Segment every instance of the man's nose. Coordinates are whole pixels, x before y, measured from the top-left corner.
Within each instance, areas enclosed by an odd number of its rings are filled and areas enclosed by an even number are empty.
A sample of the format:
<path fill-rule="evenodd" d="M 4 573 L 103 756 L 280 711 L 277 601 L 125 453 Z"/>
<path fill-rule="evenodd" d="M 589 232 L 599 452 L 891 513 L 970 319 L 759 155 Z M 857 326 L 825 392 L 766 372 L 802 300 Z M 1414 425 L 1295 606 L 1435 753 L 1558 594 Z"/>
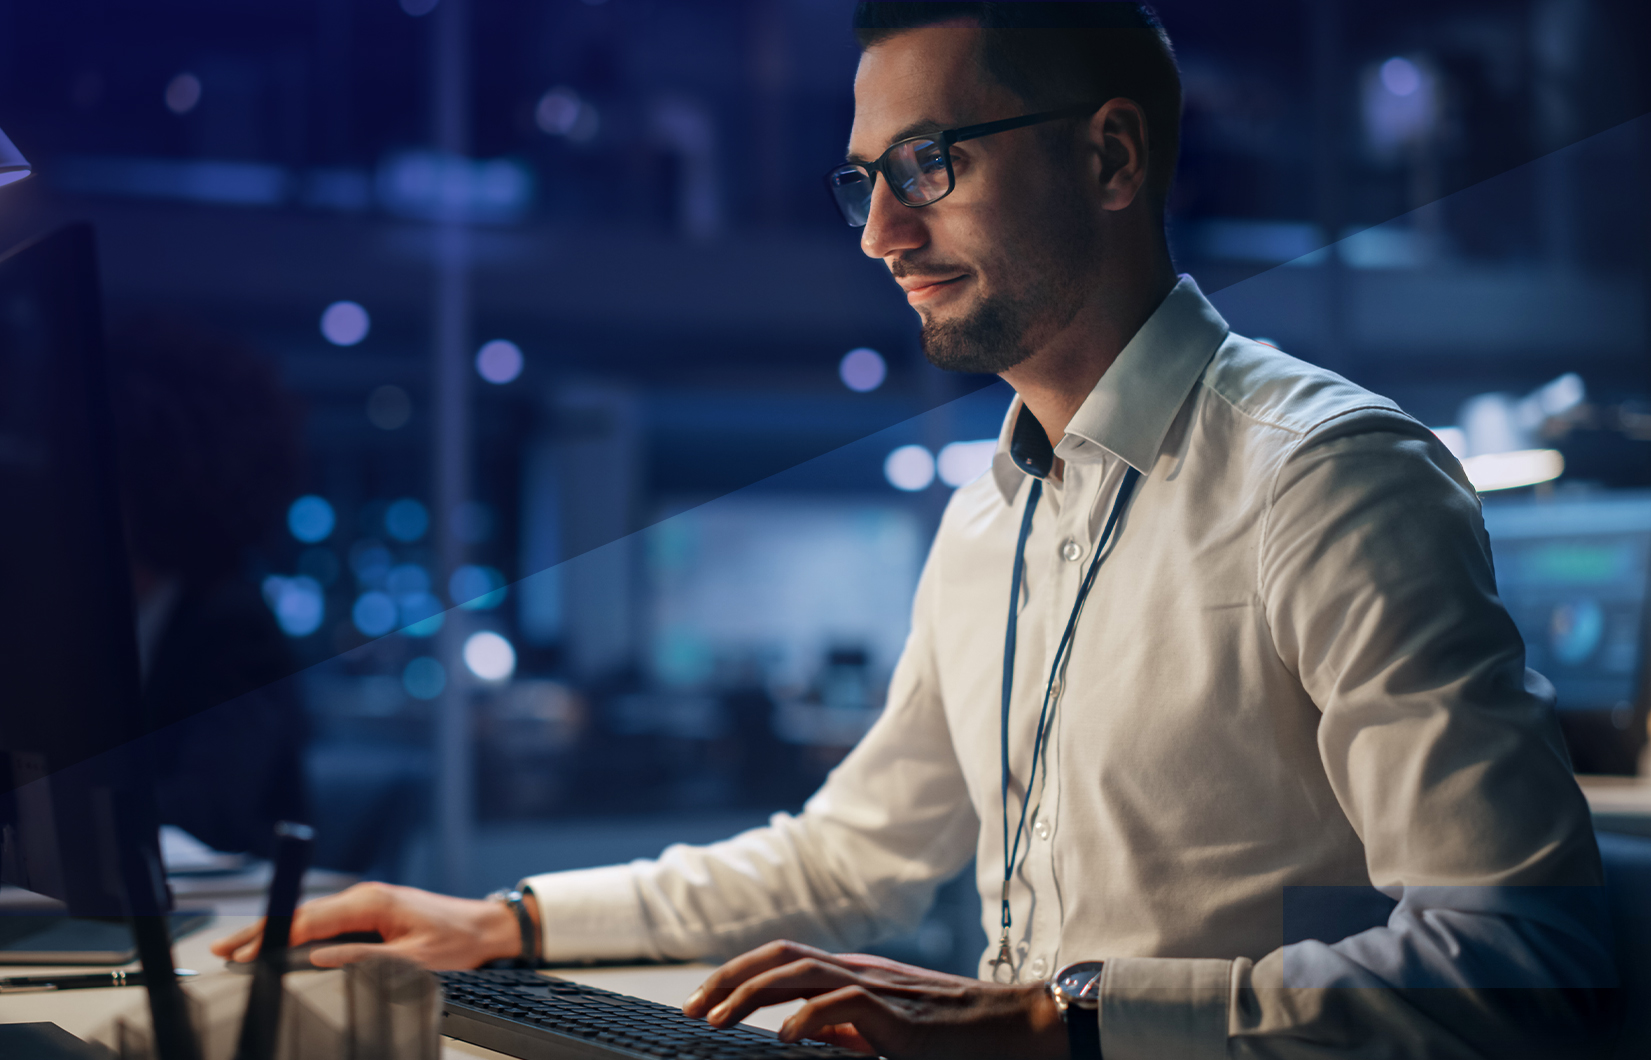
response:
<path fill-rule="evenodd" d="M 861 246 L 866 256 L 882 259 L 893 253 L 921 248 L 927 241 L 926 226 L 919 210 L 901 204 L 889 188 L 887 180 L 878 180 L 873 188 L 867 222 L 862 231 Z"/>

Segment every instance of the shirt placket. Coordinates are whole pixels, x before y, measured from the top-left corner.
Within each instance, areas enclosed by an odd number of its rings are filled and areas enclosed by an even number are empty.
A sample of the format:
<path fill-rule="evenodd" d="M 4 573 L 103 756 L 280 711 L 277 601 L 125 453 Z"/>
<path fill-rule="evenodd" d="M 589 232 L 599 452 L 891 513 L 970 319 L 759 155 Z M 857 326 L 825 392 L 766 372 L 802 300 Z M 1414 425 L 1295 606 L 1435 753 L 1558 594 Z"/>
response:
<path fill-rule="evenodd" d="M 1059 816 L 1060 771 L 1057 734 L 1065 690 L 1064 666 L 1051 691 L 1050 719 L 1031 803 L 1023 877 L 1035 896 L 1021 969 L 1022 980 L 1046 978 L 1054 973 L 1063 919 L 1054 856 Z M 1043 705 L 1043 696 L 1063 632 L 1071 614 L 1093 546 L 1088 531 L 1097 468 L 1066 466 L 1052 533 L 1041 542 L 1042 548 L 1027 560 L 1043 567 L 1048 591 L 1040 610 L 1047 629 L 1037 683 L 1027 690 L 1027 713 L 1034 718 Z"/>

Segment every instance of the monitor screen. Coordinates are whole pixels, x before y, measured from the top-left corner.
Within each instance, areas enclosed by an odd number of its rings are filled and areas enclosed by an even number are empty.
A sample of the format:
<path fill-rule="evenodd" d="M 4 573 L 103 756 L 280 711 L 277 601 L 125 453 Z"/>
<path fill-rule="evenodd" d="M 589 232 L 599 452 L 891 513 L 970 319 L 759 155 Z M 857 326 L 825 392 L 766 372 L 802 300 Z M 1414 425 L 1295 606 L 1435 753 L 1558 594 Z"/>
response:
<path fill-rule="evenodd" d="M 87 225 L 67 227 L 0 257 L 0 675 L 0 832 L 0 879 L 65 901 L 73 913 L 119 916 L 127 907 L 120 864 L 135 853 L 153 853 L 157 844 L 152 795 L 140 781 L 141 755 L 134 750 L 145 730 L 140 704 L 132 593 L 119 513 L 92 233 Z"/>
<path fill-rule="evenodd" d="M 1485 522 L 1492 541 L 1499 593 L 1526 642 L 1527 665 L 1545 675 L 1555 686 L 1560 711 L 1606 712 L 1630 720 L 1637 706 L 1647 637 L 1646 620 L 1647 585 L 1651 577 L 1651 494 L 1627 493 L 1521 503 L 1485 504 Z"/>

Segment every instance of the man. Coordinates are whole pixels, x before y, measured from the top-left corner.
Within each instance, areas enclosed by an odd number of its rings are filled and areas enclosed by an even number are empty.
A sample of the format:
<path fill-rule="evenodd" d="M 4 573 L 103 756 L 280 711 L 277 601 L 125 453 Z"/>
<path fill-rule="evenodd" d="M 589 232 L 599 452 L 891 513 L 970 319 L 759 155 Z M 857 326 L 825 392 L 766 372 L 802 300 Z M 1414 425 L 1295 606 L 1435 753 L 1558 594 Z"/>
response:
<path fill-rule="evenodd" d="M 1163 232 L 1163 204 L 1175 158 L 1180 91 L 1167 41 L 1135 4 L 862 4 L 850 163 L 831 175 L 840 206 L 919 312 L 927 356 L 942 367 L 997 372 L 1016 389 L 990 473 L 953 496 L 919 585 L 910 636 L 880 721 L 799 815 L 706 848 L 673 847 L 655 862 L 531 878 L 535 937 L 522 941 L 501 906 L 375 886 L 312 904 L 298 919 L 299 939 L 376 927 L 392 949 L 437 966 L 466 966 L 531 947 L 556 960 L 734 957 L 683 1006 L 723 1026 L 766 1004 L 805 997 L 782 1036 L 826 1038 L 892 1057 L 1503 1056 L 1578 1052 L 1612 974 L 1598 913 L 1599 855 L 1539 678 L 1525 674 L 1521 641 L 1498 603 L 1475 496 L 1450 454 L 1390 402 L 1230 331 L 1189 278 L 1175 276 Z M 920 915 L 937 884 L 974 855 L 992 937 L 977 981 L 773 939 L 846 950 Z M 317 954 L 326 964 L 360 958 L 378 947 L 350 945 Z M 219 946 L 247 958 L 250 932 Z"/>

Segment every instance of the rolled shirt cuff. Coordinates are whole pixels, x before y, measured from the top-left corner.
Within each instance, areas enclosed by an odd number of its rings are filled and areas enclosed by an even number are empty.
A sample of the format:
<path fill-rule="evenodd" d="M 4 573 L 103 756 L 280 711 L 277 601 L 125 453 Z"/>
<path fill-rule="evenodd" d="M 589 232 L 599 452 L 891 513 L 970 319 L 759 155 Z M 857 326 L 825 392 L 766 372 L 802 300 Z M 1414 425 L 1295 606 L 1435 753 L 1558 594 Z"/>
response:
<path fill-rule="evenodd" d="M 543 874 L 522 879 L 518 887 L 532 890 L 540 915 L 541 961 L 551 964 L 573 964 L 600 961 L 658 960 L 630 866 L 624 864 L 595 868 Z"/>
<path fill-rule="evenodd" d="M 1100 993 L 1101 1054 L 1108 1060 L 1225 1060 L 1228 1054 L 1228 1011 L 1233 960 L 1162 958 L 1108 958 L 1105 964 Z"/>

